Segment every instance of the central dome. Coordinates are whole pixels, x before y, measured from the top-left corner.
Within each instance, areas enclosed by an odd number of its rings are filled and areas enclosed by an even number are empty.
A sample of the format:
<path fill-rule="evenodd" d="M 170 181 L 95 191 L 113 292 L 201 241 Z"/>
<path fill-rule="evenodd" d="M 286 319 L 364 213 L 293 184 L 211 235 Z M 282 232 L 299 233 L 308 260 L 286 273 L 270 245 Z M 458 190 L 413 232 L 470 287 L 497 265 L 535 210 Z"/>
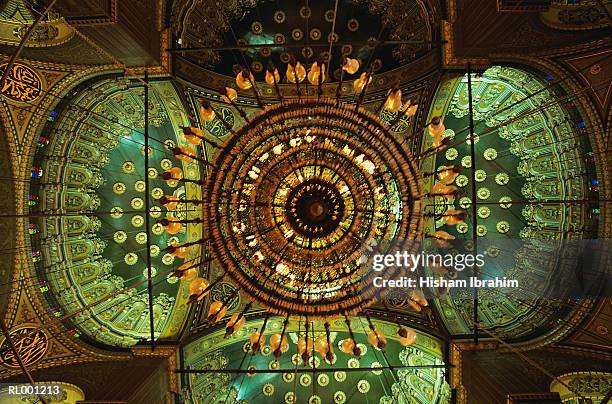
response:
<path fill-rule="evenodd" d="M 375 115 L 363 109 L 339 103 L 335 100 L 305 98 L 289 100 L 264 108 L 228 139 L 216 159 L 208 182 L 205 225 L 217 263 L 252 299 L 277 313 L 316 316 L 356 312 L 371 304 L 375 294 L 369 278 L 373 274 L 362 263 L 367 248 L 375 241 L 418 238 L 421 226 L 420 178 L 414 160 L 403 146 Z"/>

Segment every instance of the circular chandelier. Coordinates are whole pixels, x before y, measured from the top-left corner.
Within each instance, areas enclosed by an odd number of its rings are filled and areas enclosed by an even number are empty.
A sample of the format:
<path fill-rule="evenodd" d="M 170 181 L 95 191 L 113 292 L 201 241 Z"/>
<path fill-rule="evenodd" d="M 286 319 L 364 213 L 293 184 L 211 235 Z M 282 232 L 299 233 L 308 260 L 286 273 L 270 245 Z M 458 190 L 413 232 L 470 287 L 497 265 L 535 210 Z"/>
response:
<path fill-rule="evenodd" d="M 226 86 L 219 91 L 222 100 L 236 109 L 246 123 L 236 131 L 207 99 L 202 101 L 200 115 L 206 123 L 218 119 L 230 134 L 222 144 L 208 138 L 201 128 L 183 127 L 185 138 L 195 146 L 209 146 L 218 150 L 212 160 L 199 157 L 196 150 L 183 146 L 172 147 L 174 155 L 186 161 L 196 161 L 208 172 L 205 180 L 187 179 L 180 168 L 171 168 L 160 176 L 166 181 L 195 183 L 204 187 L 203 200 L 182 201 L 173 196 L 164 196 L 159 201 L 170 212 L 161 222 L 168 234 L 178 233 L 186 223 L 203 223 L 202 239 L 179 245 L 171 245 L 165 250 L 179 259 L 186 259 L 190 246 L 203 245 L 208 256 L 196 262 L 186 261 L 176 269 L 175 276 L 189 282 L 190 301 L 194 303 L 203 299 L 216 284 L 228 276 L 238 288 L 230 295 L 209 305 L 208 320 L 213 325 L 227 314 L 229 302 L 241 291 L 251 301 L 239 312 L 233 313 L 226 325 L 226 337 L 236 333 L 246 322 L 246 314 L 255 303 L 268 310 L 262 328 L 251 335 L 249 347 L 255 355 L 267 340 L 264 333 L 270 313 L 285 316 L 283 331 L 270 336 L 270 346 L 277 357 L 288 349 L 286 330 L 290 317 L 305 318 L 305 333 L 298 341 L 298 352 L 306 360 L 315 350 L 328 361 L 333 355 L 328 318 L 344 316 L 350 336 L 340 347 L 343 352 L 361 355 L 351 328 L 350 315 L 363 314 L 365 309 L 375 303 L 378 291 L 373 282 L 376 273 L 365 264 L 374 244 L 378 251 L 396 240 L 421 240 L 424 198 L 442 196 L 453 199 L 458 190 L 451 185 L 458 173 L 455 167 L 444 167 L 425 176 L 437 175 L 439 181 L 429 194 L 422 194 L 422 177 L 418 169 L 417 159 L 391 130 L 401 119 L 414 116 L 418 107 L 409 100 L 403 102 L 400 88 L 391 88 L 384 101 L 374 113 L 361 106 L 373 75 L 370 67 L 353 81 L 354 103 L 343 102 L 339 94 L 345 75 L 355 74 L 361 66 L 356 59 L 343 58 L 335 97 L 323 96 L 322 85 L 326 78 L 325 64 L 314 62 L 308 70 L 293 58 L 287 66 L 287 82 L 296 85 L 297 97 L 284 98 L 279 86 L 280 74 L 272 64 L 268 66 L 264 80 L 275 89 L 278 103 L 263 105 L 253 74 L 245 68 L 236 75 L 236 86 L 243 90 L 252 90 L 261 109 L 249 116 L 237 103 L 238 91 Z M 427 125 L 433 146 L 423 153 L 435 153 L 447 147 L 449 139 L 442 136 L 445 129 L 441 120 L 435 119 Z M 195 219 L 179 219 L 171 214 L 179 203 L 193 203 L 202 207 L 202 217 Z M 374 346 L 384 351 L 386 338 L 365 313 L 370 329 L 367 340 Z M 223 270 L 223 275 L 212 281 L 198 276 L 199 268 L 212 260 Z M 415 342 L 416 332 L 398 324 L 398 341 L 407 346 Z M 325 334 L 309 340 L 308 330 L 313 319 L 325 320 Z M 442 219 L 451 225 L 463 221 L 464 212 L 447 210 Z M 421 290 L 414 290 L 410 297 L 413 307 L 428 306 Z M 383 107 L 396 116 L 389 124 L 377 116 Z M 316 95 L 304 95 L 303 87 L 305 79 L 316 88 Z M 429 237 L 449 240 L 450 234 L 438 231 Z"/>
<path fill-rule="evenodd" d="M 216 159 L 207 182 L 204 210 L 204 229 L 218 263 L 241 289 L 252 299 L 275 313 L 317 317 L 356 313 L 369 305 L 375 293 L 367 271 L 360 265 L 369 240 L 415 239 L 419 235 L 421 227 L 420 177 L 414 160 L 377 117 L 371 112 L 329 99 L 304 98 L 284 101 L 264 108 L 228 139 Z"/>

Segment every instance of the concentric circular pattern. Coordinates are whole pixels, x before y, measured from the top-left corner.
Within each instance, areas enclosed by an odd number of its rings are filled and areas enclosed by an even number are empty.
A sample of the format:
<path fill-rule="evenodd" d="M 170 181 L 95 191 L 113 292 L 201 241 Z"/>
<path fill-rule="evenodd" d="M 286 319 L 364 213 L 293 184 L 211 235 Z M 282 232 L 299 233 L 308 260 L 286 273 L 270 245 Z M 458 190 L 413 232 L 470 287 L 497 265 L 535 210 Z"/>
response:
<path fill-rule="evenodd" d="M 371 112 L 331 100 L 289 100 L 267 107 L 252 117 L 248 123 L 227 139 L 223 149 L 216 158 L 213 171 L 208 179 L 205 209 L 205 231 L 209 236 L 213 254 L 222 268 L 249 297 L 276 313 L 322 317 L 342 313 L 355 313 L 371 304 L 377 292 L 371 279 L 377 275 L 364 265 L 362 257 L 373 240 L 417 239 L 421 230 L 420 176 L 409 153 L 382 122 Z"/>
<path fill-rule="evenodd" d="M 345 206 L 343 198 L 338 189 L 334 184 L 315 178 L 301 183 L 293 189 L 286 187 L 280 192 L 290 192 L 284 207 L 274 207 L 275 213 L 275 220 L 282 218 L 278 225 L 282 227 L 286 221 L 297 233 L 310 239 L 320 238 L 328 235 L 335 231 L 341 231 L 339 225 L 344 216 Z"/>

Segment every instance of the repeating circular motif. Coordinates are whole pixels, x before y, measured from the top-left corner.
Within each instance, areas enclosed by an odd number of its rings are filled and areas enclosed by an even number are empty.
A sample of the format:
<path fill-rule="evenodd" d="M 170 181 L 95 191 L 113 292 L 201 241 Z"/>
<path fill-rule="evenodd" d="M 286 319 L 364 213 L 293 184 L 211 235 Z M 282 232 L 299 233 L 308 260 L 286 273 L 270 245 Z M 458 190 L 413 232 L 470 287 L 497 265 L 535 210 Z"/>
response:
<path fill-rule="evenodd" d="M 176 143 L 171 139 L 167 139 L 163 142 L 166 147 L 166 148 L 171 149 L 175 147 L 176 145 Z"/>
<path fill-rule="evenodd" d="M 324 17 L 325 21 L 326 21 L 331 23 L 334 19 L 335 14 L 334 10 L 330 9 L 324 13 Z"/>
<path fill-rule="evenodd" d="M 159 246 L 155 245 L 151 245 L 150 252 L 151 256 L 153 257 L 157 257 L 159 255 L 160 251 L 160 250 Z"/>
<path fill-rule="evenodd" d="M 263 32 L 263 27 L 262 23 L 258 21 L 254 21 L 251 25 L 251 30 L 253 34 L 258 35 L 262 34 Z"/>
<path fill-rule="evenodd" d="M 443 135 L 445 138 L 454 139 L 456 134 L 455 135 L 455 131 L 453 129 L 447 128 L 449 129 L 445 129 L 445 132 L 444 130 Z"/>
<path fill-rule="evenodd" d="M 349 19 L 347 23 L 347 27 L 349 31 L 354 32 L 358 30 L 359 28 L 359 21 L 356 19 L 353 18 Z"/>
<path fill-rule="evenodd" d="M 343 404 L 345 403 L 347 398 L 345 393 L 342 391 L 336 391 L 334 394 L 333 399 L 335 404 Z"/>
<path fill-rule="evenodd" d="M 331 59 L 331 54 L 327 51 L 322 51 L 319 56 L 322 61 L 326 63 L 328 63 Z"/>
<path fill-rule="evenodd" d="M 146 184 L 145 181 L 141 180 L 137 180 L 134 185 L 134 189 L 138 192 L 144 192 L 146 188 Z"/>
<path fill-rule="evenodd" d="M 113 185 L 113 191 L 114 193 L 119 195 L 123 194 L 126 190 L 126 186 L 125 184 L 121 182 L 118 182 Z"/>
<path fill-rule="evenodd" d="M 122 231 L 117 231 L 116 233 L 115 231 L 113 238 L 115 242 L 120 244 L 123 243 L 127 240 L 127 236 L 126 232 Z"/>
<path fill-rule="evenodd" d="M 483 187 L 478 189 L 477 194 L 478 198 L 484 200 L 488 199 L 490 197 L 491 193 L 489 189 L 485 187 Z"/>
<path fill-rule="evenodd" d="M 486 251 L 487 255 L 494 258 L 499 256 L 501 253 L 501 249 L 495 246 L 490 246 Z"/>
<path fill-rule="evenodd" d="M 334 372 L 334 379 L 338 382 L 344 382 L 346 379 L 346 372 L 342 371 L 338 371 Z"/>
<path fill-rule="evenodd" d="M 477 213 L 479 217 L 485 219 L 489 217 L 491 213 L 491 211 L 489 207 L 485 206 L 482 206 L 478 208 Z"/>
<path fill-rule="evenodd" d="M 155 199 L 160 199 L 163 195 L 164 197 L 164 192 L 162 188 L 156 187 L 151 191 L 151 196 Z"/>
<path fill-rule="evenodd" d="M 286 21 L 286 16 L 285 12 L 281 10 L 276 10 L 273 17 L 275 22 L 279 24 L 280 24 Z"/>
<path fill-rule="evenodd" d="M 367 394 L 369 392 L 370 388 L 370 383 L 366 380 L 361 379 L 357 384 L 357 388 L 359 392 L 363 394 Z"/>
<path fill-rule="evenodd" d="M 167 170 L 173 167 L 173 164 L 171 160 L 166 158 L 165 158 L 160 161 L 160 166 L 163 170 Z"/>
<path fill-rule="evenodd" d="M 135 166 L 133 162 L 129 161 L 125 161 L 122 165 L 122 171 L 125 173 L 133 173 L 135 170 Z"/>
<path fill-rule="evenodd" d="M 289 63 L 290 59 L 291 59 L 291 55 L 287 52 L 283 52 L 280 54 L 280 58 L 281 62 L 285 63 Z"/>
<path fill-rule="evenodd" d="M 308 403 L 309 404 L 322 404 L 322 402 L 321 398 L 317 395 L 313 395 L 309 398 Z"/>
<path fill-rule="evenodd" d="M 125 255 L 124 260 L 127 265 L 133 265 L 137 263 L 138 259 L 138 255 L 132 252 L 130 252 Z"/>
<path fill-rule="evenodd" d="M 259 73 L 263 71 L 263 64 L 259 61 L 253 61 L 253 64 L 252 62 L 251 67 L 254 72 Z"/>
<path fill-rule="evenodd" d="M 280 33 L 276 33 L 274 36 L 274 43 L 277 44 L 284 44 L 286 40 L 284 34 Z M 283 59 L 281 55 L 281 57 L 281 62 Z M 284 63 L 286 63 L 285 61 Z"/>
<path fill-rule="evenodd" d="M 147 233 L 145 232 L 139 232 L 135 237 L 135 241 L 139 244 L 145 244 L 147 240 Z"/>
<path fill-rule="evenodd" d="M 166 276 L 166 281 L 170 284 L 174 284 L 178 282 L 179 280 L 179 278 L 175 276 L 173 276 L 175 275 L 171 273 Z"/>
<path fill-rule="evenodd" d="M 310 18 L 312 13 L 310 7 L 306 6 L 302 6 L 299 11 L 299 14 L 301 18 L 306 19 Z"/>
<path fill-rule="evenodd" d="M 293 40 L 298 41 L 302 39 L 303 37 L 303 32 L 301 29 L 297 28 L 296 28 L 291 31 L 291 36 Z"/>
<path fill-rule="evenodd" d="M 155 223 L 152 227 L 152 229 L 151 230 L 154 235 L 158 236 L 162 234 L 163 234 L 164 230 L 163 226 L 159 223 Z"/>
<path fill-rule="evenodd" d="M 360 356 L 364 356 L 367 353 L 368 349 L 366 345 L 362 343 L 358 343 L 357 346 L 360 350 L 361 352 Z"/>
<path fill-rule="evenodd" d="M 144 205 L 144 202 L 142 198 L 139 198 L 137 197 L 132 199 L 130 204 L 132 208 L 137 210 L 141 209 Z"/>
<path fill-rule="evenodd" d="M 272 350 L 270 346 L 268 345 L 264 345 L 261 350 L 261 352 L 264 356 L 268 356 L 269 355 L 272 353 Z"/>
<path fill-rule="evenodd" d="M 467 176 L 462 174 L 459 174 L 455 180 L 456 185 L 460 187 L 464 187 L 468 184 L 469 180 Z"/>
<path fill-rule="evenodd" d="M 457 158 L 459 154 L 459 152 L 454 148 L 450 148 L 446 150 L 445 155 L 446 159 L 450 161 L 451 161 Z"/>
<path fill-rule="evenodd" d="M 303 56 L 307 59 L 311 58 L 313 56 L 314 52 L 312 48 L 308 46 L 309 47 L 306 47 L 302 48 L 301 52 Z"/>
<path fill-rule="evenodd" d="M 594 65 L 590 67 L 589 71 L 591 75 L 597 75 L 601 72 L 602 68 L 600 64 L 594 64 Z"/>
<path fill-rule="evenodd" d="M 148 268 L 144 268 L 142 273 L 144 278 L 149 278 L 149 274 L 148 276 L 149 271 Z M 151 278 L 155 277 L 157 274 L 157 270 L 155 267 L 151 267 Z"/>
<path fill-rule="evenodd" d="M 467 223 L 463 222 L 456 225 L 456 229 L 460 234 L 464 234 L 467 233 L 469 227 Z"/>
<path fill-rule="evenodd" d="M 269 57 L 272 53 L 272 51 L 270 47 L 262 47 L 260 50 L 260 54 L 265 57 Z M 259 61 L 259 65 L 263 68 L 263 64 L 260 62 Z"/>
<path fill-rule="evenodd" d="M 131 220 L 131 224 L 135 227 L 139 227 L 143 226 L 145 221 L 142 215 L 134 215 Z"/>
<path fill-rule="evenodd" d="M 469 197 L 461 197 L 459 200 L 459 206 L 464 209 L 468 209 L 471 205 L 471 198 Z"/>
<path fill-rule="evenodd" d="M 373 71 L 376 72 L 377 72 L 382 68 L 383 64 L 382 59 L 378 58 L 377 58 L 373 60 L 371 66 Z M 382 76 L 378 82 L 379 85 L 385 85 L 386 82 L 384 78 Z"/>
<path fill-rule="evenodd" d="M 486 235 L 488 231 L 486 226 L 481 224 L 478 224 L 476 228 L 476 232 L 479 237 L 482 237 Z"/>
<path fill-rule="evenodd" d="M 320 386 L 324 387 L 328 385 L 330 381 L 330 380 L 329 376 L 325 373 L 320 373 L 317 378 L 317 382 Z"/>
<path fill-rule="evenodd" d="M 284 402 L 287 404 L 291 404 L 295 403 L 295 395 L 294 393 L 290 391 L 291 392 L 287 392 L 284 397 Z"/>
<path fill-rule="evenodd" d="M 341 48 L 341 54 L 347 56 L 351 54 L 353 50 L 353 48 L 351 44 L 343 44 Z"/>
<path fill-rule="evenodd" d="M 262 391 L 264 395 L 269 397 L 273 395 L 275 389 L 273 385 L 269 383 L 263 384 Z"/>
<path fill-rule="evenodd" d="M 256 366 L 254 365 L 249 365 L 247 369 L 250 371 L 246 373 L 248 377 L 252 377 L 257 373 L 251 371 L 256 369 Z"/>
<path fill-rule="evenodd" d="M 381 375 L 383 372 L 381 368 L 382 368 L 382 366 L 380 362 L 373 362 L 371 366 L 372 370 L 373 368 L 372 373 L 375 375 Z"/>
<path fill-rule="evenodd" d="M 147 154 L 150 156 L 153 152 L 153 150 L 152 146 L 148 146 L 147 150 Z M 143 156 L 145 153 L 145 147 L 143 144 L 140 148 L 140 152 Z"/>
<path fill-rule="evenodd" d="M 481 169 L 477 169 L 475 173 L 475 178 L 477 182 L 483 182 L 487 177 L 487 175 L 485 171 Z"/>
<path fill-rule="evenodd" d="M 512 205 L 512 201 L 511 197 L 508 196 L 504 196 L 499 199 L 500 205 L 503 209 L 509 209 Z"/>
<path fill-rule="evenodd" d="M 509 183 L 509 175 L 506 173 L 499 173 L 495 176 L 495 180 L 498 185 L 505 185 Z"/>
<path fill-rule="evenodd" d="M 312 369 L 312 367 L 316 367 L 316 368 L 320 367 L 321 361 L 318 357 L 312 356 L 308 359 L 308 364 Z"/>
<path fill-rule="evenodd" d="M 174 256 L 170 254 L 164 254 L 164 257 L 163 255 L 162 260 L 163 264 L 168 265 L 168 266 L 173 264 L 174 260 Z"/>
<path fill-rule="evenodd" d="M 321 39 L 321 31 L 317 28 L 313 28 L 310 32 L 310 39 L 317 41 Z"/>
<path fill-rule="evenodd" d="M 300 355 L 296 353 L 292 355 L 291 361 L 293 365 L 298 365 L 302 363 L 303 361 Z"/>
<path fill-rule="evenodd" d="M 359 360 L 356 358 L 350 358 L 347 363 L 348 367 L 351 368 L 359 368 L 360 364 Z"/>
<path fill-rule="evenodd" d="M 283 374 L 283 380 L 288 383 L 292 382 L 294 380 L 295 374 L 296 373 L 288 372 Z"/>
<path fill-rule="evenodd" d="M 123 210 L 121 207 L 117 206 L 116 206 L 112 208 L 111 207 L 110 214 L 113 219 L 118 219 L 122 217 L 123 215 Z"/>
<path fill-rule="evenodd" d="M 470 138 L 469 136 L 466 141 L 466 142 L 469 146 L 471 144 L 472 140 L 474 140 L 474 144 L 477 144 L 479 141 L 479 135 L 475 134 Z"/>
<path fill-rule="evenodd" d="M 508 233 L 509 229 L 510 231 L 510 226 L 508 222 L 506 221 L 501 221 L 496 224 L 496 229 L 499 233 L 504 234 Z"/>
<path fill-rule="evenodd" d="M 162 212 L 162 211 L 161 207 L 157 206 L 154 206 L 150 208 L 150 212 L 149 213 L 152 218 L 158 218 L 161 216 Z"/>
<path fill-rule="evenodd" d="M 471 156 L 464 156 L 461 160 L 461 162 L 462 166 L 466 168 L 470 168 L 472 165 L 472 161 Z"/>
<path fill-rule="evenodd" d="M 330 42 L 334 43 L 338 42 L 340 38 L 338 33 L 334 32 L 335 33 L 329 33 L 327 37 L 327 40 L 328 44 Z"/>
<path fill-rule="evenodd" d="M 310 386 L 312 379 L 310 375 L 306 374 L 302 374 L 299 379 L 299 380 L 301 386 L 306 387 Z"/>
<path fill-rule="evenodd" d="M 271 370 L 275 370 L 279 368 L 279 362 L 277 360 L 273 360 L 269 362 L 268 367 Z"/>
<path fill-rule="evenodd" d="M 148 169 L 148 174 L 149 178 L 153 178 L 151 179 L 157 178 L 158 174 L 158 172 L 156 168 L 152 168 L 152 167 Z"/>
<path fill-rule="evenodd" d="M 498 154 L 496 150 L 493 148 L 487 148 L 484 152 L 483 154 L 485 159 L 489 161 L 491 161 L 497 158 Z"/>

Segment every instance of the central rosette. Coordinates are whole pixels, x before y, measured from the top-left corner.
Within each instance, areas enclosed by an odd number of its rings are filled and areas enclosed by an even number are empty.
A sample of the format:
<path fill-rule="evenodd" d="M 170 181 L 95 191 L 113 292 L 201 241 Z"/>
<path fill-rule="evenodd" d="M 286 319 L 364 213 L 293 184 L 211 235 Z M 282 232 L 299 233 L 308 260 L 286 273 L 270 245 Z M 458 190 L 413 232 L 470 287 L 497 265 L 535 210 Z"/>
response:
<path fill-rule="evenodd" d="M 276 223 L 284 234 L 294 235 L 292 242 L 306 248 L 319 248 L 332 244 L 341 238 L 343 234 L 350 226 L 353 216 L 351 212 L 354 207 L 353 196 L 348 186 L 341 176 L 322 166 L 305 166 L 285 177 L 275 193 L 273 210 Z"/>
<path fill-rule="evenodd" d="M 344 211 L 345 207 L 343 198 L 336 186 L 326 181 L 317 178 L 313 178 L 300 184 L 289 193 L 285 209 L 287 214 L 287 220 L 294 229 L 297 232 L 308 238 L 318 238 L 329 235 L 338 229 L 344 215 Z"/>
<path fill-rule="evenodd" d="M 408 153 L 374 114 L 327 100 L 287 100 L 267 107 L 227 140 L 217 158 L 207 184 L 204 231 L 209 235 L 212 252 L 217 263 L 250 298 L 278 313 L 306 314 L 313 317 L 346 312 L 355 312 L 370 304 L 375 291 L 363 289 L 368 283 L 368 270 L 362 267 L 362 257 L 373 241 L 414 238 L 420 229 L 420 206 L 419 176 Z"/>

